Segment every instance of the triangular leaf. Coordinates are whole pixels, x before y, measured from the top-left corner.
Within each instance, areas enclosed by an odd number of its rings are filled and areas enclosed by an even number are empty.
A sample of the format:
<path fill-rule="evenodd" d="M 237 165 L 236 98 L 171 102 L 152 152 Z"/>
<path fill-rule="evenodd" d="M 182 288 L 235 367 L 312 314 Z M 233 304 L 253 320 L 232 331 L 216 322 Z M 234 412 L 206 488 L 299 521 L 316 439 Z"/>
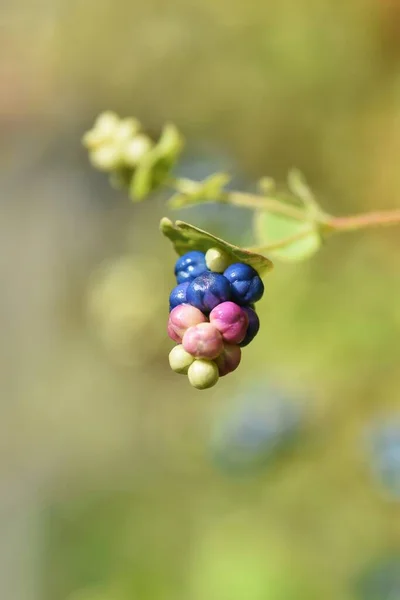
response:
<path fill-rule="evenodd" d="M 242 262 L 251 265 L 262 276 L 273 268 L 273 264 L 268 258 L 231 244 L 207 232 L 182 221 L 176 221 L 174 224 L 169 218 L 163 218 L 160 223 L 160 229 L 163 234 L 170 239 L 177 253 L 182 255 L 191 250 L 199 250 L 205 252 L 211 248 L 217 248 L 228 254 L 235 262 Z"/>
<path fill-rule="evenodd" d="M 317 230 L 312 223 L 291 219 L 285 216 L 262 211 L 255 214 L 255 231 L 259 245 L 272 245 L 301 233 L 303 230 L 305 234 L 303 238 L 292 242 L 284 247 L 271 251 L 271 255 L 278 259 L 285 261 L 298 261 L 303 260 L 313 255 L 319 248 L 321 244 L 321 237 Z"/>

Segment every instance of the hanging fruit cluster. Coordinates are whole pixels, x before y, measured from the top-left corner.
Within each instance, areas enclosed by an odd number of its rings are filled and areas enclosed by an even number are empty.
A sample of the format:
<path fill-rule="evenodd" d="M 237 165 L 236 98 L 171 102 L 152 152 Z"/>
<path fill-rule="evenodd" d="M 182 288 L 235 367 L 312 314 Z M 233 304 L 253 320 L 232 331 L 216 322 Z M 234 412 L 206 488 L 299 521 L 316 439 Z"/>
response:
<path fill-rule="evenodd" d="M 250 265 L 240 262 L 232 263 L 232 258 L 217 248 L 211 248 L 206 253 L 196 250 L 188 252 L 176 260 L 175 273 L 177 284 L 170 294 L 169 305 L 168 336 L 179 345 L 173 348 L 169 356 L 170 366 L 175 372 L 188 375 L 189 383 L 197 389 L 206 389 L 215 385 L 219 378 L 233 372 L 239 365 L 241 358 L 241 349 L 249 344 L 258 332 L 260 325 L 254 304 L 262 298 L 264 291 L 264 285 L 257 271 Z"/>

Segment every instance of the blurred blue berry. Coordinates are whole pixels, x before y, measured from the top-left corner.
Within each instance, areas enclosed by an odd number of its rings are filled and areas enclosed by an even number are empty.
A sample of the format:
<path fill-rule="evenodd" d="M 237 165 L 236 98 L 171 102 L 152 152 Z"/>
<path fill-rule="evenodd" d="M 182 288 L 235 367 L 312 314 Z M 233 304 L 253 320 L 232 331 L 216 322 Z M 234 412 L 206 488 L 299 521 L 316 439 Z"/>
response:
<path fill-rule="evenodd" d="M 384 556 L 367 566 L 355 582 L 356 599 L 360 600 L 394 600 L 400 598 L 400 553 Z"/>
<path fill-rule="evenodd" d="M 187 302 L 200 310 L 204 313 L 208 313 L 218 305 L 231 299 L 231 287 L 229 282 L 223 275 L 211 272 L 207 272 L 192 281 L 187 289 Z"/>
<path fill-rule="evenodd" d="M 183 282 L 185 283 L 178 284 L 172 291 L 169 298 L 169 309 L 170 311 L 178 305 L 183 304 L 187 302 L 187 290 L 190 282 Z"/>
<path fill-rule="evenodd" d="M 247 315 L 249 322 L 245 337 L 239 345 L 240 347 L 244 347 L 248 345 L 254 338 L 257 334 L 260 327 L 260 323 L 259 318 L 254 309 L 249 307 L 243 307 L 243 309 Z"/>
<path fill-rule="evenodd" d="M 175 274 L 178 283 L 189 282 L 204 273 L 208 271 L 205 260 L 205 253 L 198 251 L 191 251 L 177 259 L 175 266 Z"/>
<path fill-rule="evenodd" d="M 252 470 L 271 462 L 291 446 L 299 437 L 303 424 L 303 411 L 299 403 L 293 400 L 281 391 L 262 385 L 250 388 L 235 400 L 229 399 L 229 403 L 226 413 L 221 415 L 216 421 L 211 438 L 211 450 L 215 463 L 224 470 L 240 472 Z"/>
<path fill-rule="evenodd" d="M 231 265 L 225 270 L 224 275 L 232 285 L 232 299 L 240 305 L 246 305 L 259 301 L 263 295 L 264 291 L 264 285 L 256 270 L 249 265 L 242 263 L 236 263 Z"/>
<path fill-rule="evenodd" d="M 370 430 L 369 437 L 369 448 L 372 470 L 377 481 L 388 494 L 395 500 L 400 500 L 400 416 L 396 415 L 396 417 L 376 425 Z"/>

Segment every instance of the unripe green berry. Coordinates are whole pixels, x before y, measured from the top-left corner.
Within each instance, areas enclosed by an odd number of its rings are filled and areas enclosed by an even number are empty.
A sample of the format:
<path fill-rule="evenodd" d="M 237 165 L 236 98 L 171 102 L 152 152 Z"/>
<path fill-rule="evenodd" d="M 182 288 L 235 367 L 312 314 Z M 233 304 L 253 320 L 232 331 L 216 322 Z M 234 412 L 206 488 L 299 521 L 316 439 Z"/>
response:
<path fill-rule="evenodd" d="M 188 378 L 191 385 L 197 389 L 201 390 L 211 388 L 217 383 L 219 376 L 218 368 L 214 361 L 212 361 L 205 359 L 196 359 L 190 366 L 188 370 Z"/>
<path fill-rule="evenodd" d="M 183 345 L 176 345 L 171 351 L 169 355 L 169 362 L 171 369 L 177 373 L 182 374 L 187 374 L 190 366 L 194 362 L 194 357 L 184 350 Z"/>
<path fill-rule="evenodd" d="M 219 273 L 223 273 L 226 269 L 232 262 L 231 258 L 226 253 L 222 251 L 217 248 L 210 248 L 207 252 L 205 256 L 206 265 L 209 270 L 213 272 Z"/>
<path fill-rule="evenodd" d="M 126 164 L 133 167 L 136 166 L 145 154 L 150 151 L 153 145 L 151 139 L 145 135 L 141 134 L 136 136 L 125 144 L 122 155 L 124 160 Z"/>
<path fill-rule="evenodd" d="M 107 144 L 99 147 L 94 150 L 90 153 L 90 160 L 94 167 L 102 171 L 111 171 L 119 166 L 120 166 L 121 158 L 118 148 L 111 144 Z"/>

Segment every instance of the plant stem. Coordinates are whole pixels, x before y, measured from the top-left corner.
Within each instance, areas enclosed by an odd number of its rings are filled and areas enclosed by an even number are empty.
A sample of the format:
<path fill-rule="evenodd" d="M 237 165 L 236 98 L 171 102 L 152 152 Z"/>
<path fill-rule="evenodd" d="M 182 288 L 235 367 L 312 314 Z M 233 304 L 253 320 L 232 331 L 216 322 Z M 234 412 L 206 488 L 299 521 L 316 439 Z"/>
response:
<path fill-rule="evenodd" d="M 219 203 L 232 205 L 253 210 L 267 211 L 275 214 L 279 214 L 300 221 L 307 221 L 307 215 L 305 210 L 281 201 L 273 197 L 266 196 L 237 191 L 232 191 L 222 190 L 218 196 L 211 199 L 202 200 L 202 203 Z M 170 188 L 183 194 L 187 194 L 187 198 L 179 204 L 179 208 L 193 205 L 199 203 L 198 199 L 195 200 L 190 197 L 191 192 L 195 192 L 198 187 L 202 187 L 200 182 L 185 178 L 176 178 L 170 177 L 167 182 Z"/>
<path fill-rule="evenodd" d="M 314 225 L 323 233 L 334 233 L 359 230 L 372 227 L 400 225 L 400 209 L 373 212 L 345 217 L 335 217 L 321 211 L 314 211 L 312 215 L 302 208 L 283 202 L 277 198 L 238 191 L 222 190 L 220 194 L 212 200 L 205 200 L 205 202 L 213 202 L 222 203 L 258 211 L 264 211 L 284 216 L 298 221 L 307 222 L 313 221 Z M 188 179 L 171 179 L 167 182 L 173 188 L 181 192 L 188 193 L 187 199 L 181 206 L 189 206 L 198 203 L 198 199 L 192 201 L 190 197 L 191 188 L 195 189 L 202 183 Z M 286 244 L 306 236 L 308 230 L 304 230 L 296 235 L 294 240 L 282 240 L 277 247 L 282 247 Z"/>
<path fill-rule="evenodd" d="M 280 214 L 296 220 L 304 221 L 307 220 L 307 216 L 304 210 L 283 202 L 272 197 L 260 196 L 242 192 L 233 191 L 231 192 L 227 192 L 220 201 L 221 202 L 230 204 L 235 206 L 247 208 L 255 210 L 267 211 L 276 214 Z"/>
<path fill-rule="evenodd" d="M 373 212 L 345 217 L 327 217 L 323 224 L 329 230 L 338 232 L 353 231 L 372 227 L 400 225 L 400 209 L 395 209 L 386 211 Z"/>

